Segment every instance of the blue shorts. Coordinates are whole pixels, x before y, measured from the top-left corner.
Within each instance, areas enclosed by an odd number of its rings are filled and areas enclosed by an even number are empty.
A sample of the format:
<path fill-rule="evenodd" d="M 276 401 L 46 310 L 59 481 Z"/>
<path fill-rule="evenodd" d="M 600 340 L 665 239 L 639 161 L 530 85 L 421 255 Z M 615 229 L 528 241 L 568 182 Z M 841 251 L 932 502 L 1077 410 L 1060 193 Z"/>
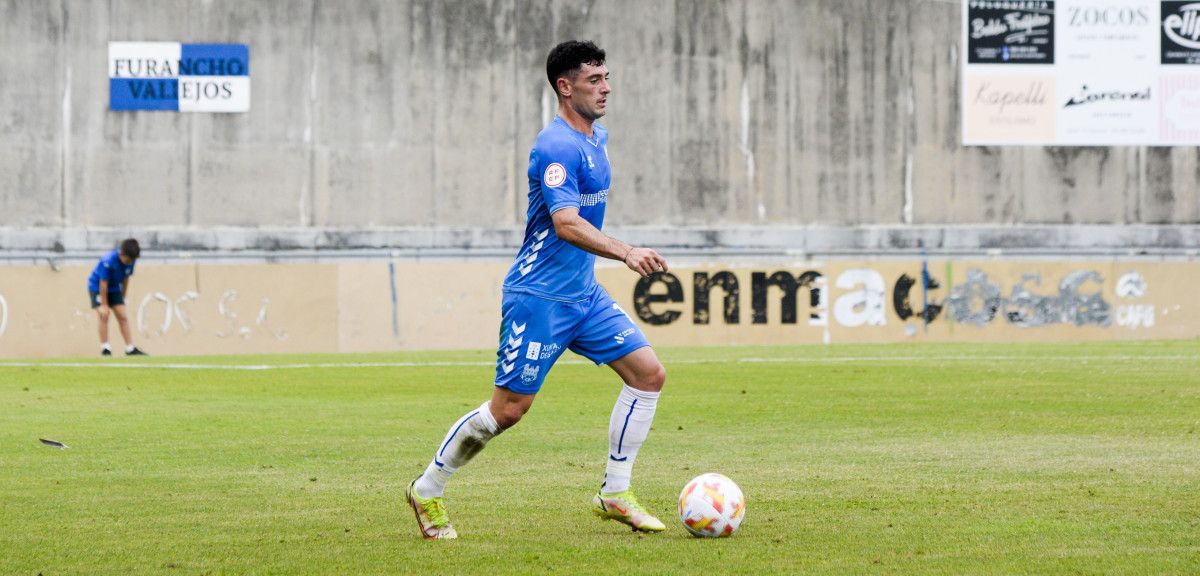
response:
<path fill-rule="evenodd" d="M 579 302 L 556 301 L 527 294 L 505 292 L 502 301 L 502 318 L 495 385 L 519 394 L 536 394 L 554 363 L 568 349 L 589 359 L 599 365 L 609 363 L 650 344 L 643 333 L 626 313 L 612 299 L 603 288 L 598 286 L 588 298 Z"/>
<path fill-rule="evenodd" d="M 107 297 L 108 305 L 111 307 L 125 304 L 122 292 L 108 292 Z M 89 291 L 89 298 L 91 306 L 94 309 L 100 307 L 101 303 L 98 292 Z"/>

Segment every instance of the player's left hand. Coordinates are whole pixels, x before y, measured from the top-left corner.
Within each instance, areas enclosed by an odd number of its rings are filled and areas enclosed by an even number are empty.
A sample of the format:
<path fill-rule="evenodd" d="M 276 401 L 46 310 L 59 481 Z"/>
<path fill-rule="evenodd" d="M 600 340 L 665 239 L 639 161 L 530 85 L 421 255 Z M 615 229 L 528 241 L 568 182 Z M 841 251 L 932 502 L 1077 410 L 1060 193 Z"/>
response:
<path fill-rule="evenodd" d="M 666 260 L 653 249 L 640 247 L 633 247 L 626 256 L 624 262 L 630 269 L 645 277 L 657 272 L 668 272 L 668 266 Z"/>

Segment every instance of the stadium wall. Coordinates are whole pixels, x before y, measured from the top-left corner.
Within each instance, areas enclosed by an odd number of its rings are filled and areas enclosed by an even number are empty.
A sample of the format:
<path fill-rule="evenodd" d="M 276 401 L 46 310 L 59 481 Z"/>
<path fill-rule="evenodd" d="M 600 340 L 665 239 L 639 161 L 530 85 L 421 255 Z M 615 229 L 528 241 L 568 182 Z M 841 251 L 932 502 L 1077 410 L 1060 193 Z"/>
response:
<path fill-rule="evenodd" d="M 850 342 L 1051 341 L 1200 338 L 1200 309 L 1191 295 L 1200 273 L 1194 261 L 1097 260 L 1093 261 L 931 259 L 898 261 L 826 261 L 690 262 L 644 280 L 616 264 L 598 267 L 599 280 L 656 345 L 812 344 Z M 301 353 L 494 348 L 498 342 L 500 285 L 508 265 L 493 262 L 381 260 L 377 261 L 297 264 L 143 263 L 132 281 L 126 303 L 137 343 L 153 354 Z M 96 315 L 89 309 L 85 287 L 90 265 L 67 265 L 56 268 L 44 266 L 0 266 L 0 357 L 90 356 L 97 352 Z M 115 320 L 110 327 L 111 342 L 121 343 Z"/>
<path fill-rule="evenodd" d="M 958 139 L 960 2 L 879 0 L 743 1 L 539 0 L 288 0 L 9 0 L 0 25 L 0 214 L 0 251 L 63 252 L 105 250 L 120 236 L 137 235 L 149 249 L 202 251 L 405 248 L 488 250 L 515 246 L 524 220 L 527 150 L 553 111 L 553 98 L 542 72 L 546 49 L 564 38 L 592 38 L 608 49 L 615 90 L 608 118 L 615 178 L 608 220 L 662 246 L 871 251 L 918 247 L 972 250 L 986 248 L 1184 250 L 1200 245 L 1200 149 L 1192 147 L 962 147 Z M 108 41 L 230 42 L 250 45 L 251 111 L 239 114 L 109 112 L 106 49 Z"/>

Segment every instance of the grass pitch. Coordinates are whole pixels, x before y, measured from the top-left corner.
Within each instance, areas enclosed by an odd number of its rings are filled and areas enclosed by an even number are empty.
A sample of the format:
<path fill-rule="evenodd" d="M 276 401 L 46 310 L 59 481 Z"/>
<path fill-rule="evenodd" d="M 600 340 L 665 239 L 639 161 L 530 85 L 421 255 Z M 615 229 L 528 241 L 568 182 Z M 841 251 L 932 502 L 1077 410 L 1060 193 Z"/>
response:
<path fill-rule="evenodd" d="M 1123 344 L 858 346 L 660 350 L 669 378 L 652 433 L 638 457 L 633 484 L 644 504 L 668 523 L 667 533 L 642 536 L 591 516 L 588 504 L 604 470 L 607 420 L 619 385 L 613 372 L 578 361 L 557 365 L 527 419 L 501 436 L 457 475 L 446 496 L 459 541 L 423 542 L 402 496 L 405 485 L 423 469 L 450 423 L 490 395 L 491 353 L 85 360 L 82 366 L 0 364 L 0 574 L 527 574 L 776 574 L 781 573 L 936 574 L 1197 574 L 1200 570 L 1200 354 L 1197 342 Z M 708 470 L 727 474 L 740 484 L 748 498 L 747 518 L 733 539 L 695 540 L 675 520 L 675 498 L 686 480 Z M 69 449 L 45 447 L 39 437 L 63 441 Z"/>

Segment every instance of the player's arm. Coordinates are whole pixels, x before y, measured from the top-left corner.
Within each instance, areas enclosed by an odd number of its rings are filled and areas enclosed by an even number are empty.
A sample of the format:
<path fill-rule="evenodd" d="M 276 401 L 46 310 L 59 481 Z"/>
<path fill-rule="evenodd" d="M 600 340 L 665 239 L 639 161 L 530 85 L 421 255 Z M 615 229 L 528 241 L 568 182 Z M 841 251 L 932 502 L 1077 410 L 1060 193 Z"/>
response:
<path fill-rule="evenodd" d="M 633 246 L 605 234 L 579 215 L 577 207 L 564 207 L 552 213 L 552 219 L 557 237 L 573 245 L 596 255 L 616 260 L 621 260 L 632 270 L 644 277 L 656 272 L 665 272 L 669 269 L 666 261 L 653 249 Z"/>
<path fill-rule="evenodd" d="M 129 282 L 129 278 L 128 277 L 122 281 L 122 290 L 121 292 L 123 296 L 127 294 Z"/>
<path fill-rule="evenodd" d="M 109 307 L 107 292 L 108 286 L 108 280 L 102 279 L 99 282 L 99 299 L 101 306 L 105 308 Z"/>

